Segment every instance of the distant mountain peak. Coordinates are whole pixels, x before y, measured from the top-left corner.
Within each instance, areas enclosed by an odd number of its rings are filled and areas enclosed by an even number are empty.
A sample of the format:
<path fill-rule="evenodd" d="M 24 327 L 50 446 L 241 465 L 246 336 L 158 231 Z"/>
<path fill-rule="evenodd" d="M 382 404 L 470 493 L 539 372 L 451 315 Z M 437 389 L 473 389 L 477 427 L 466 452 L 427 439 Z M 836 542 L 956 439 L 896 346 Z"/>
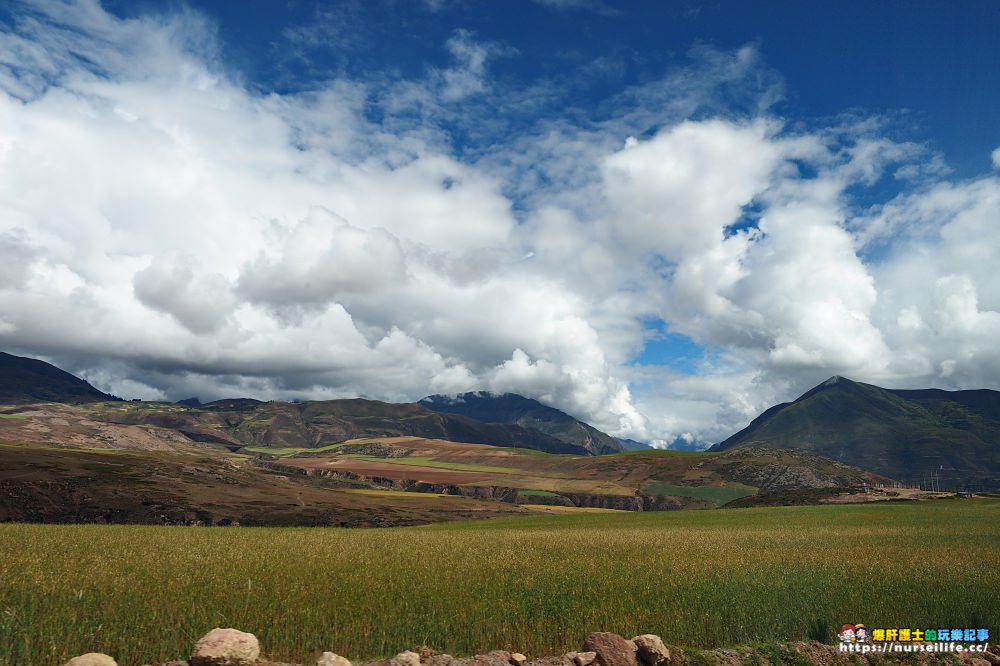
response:
<path fill-rule="evenodd" d="M 420 400 L 418 404 L 432 411 L 456 414 L 490 423 L 511 424 L 534 429 L 568 443 L 585 448 L 589 452 L 597 454 L 619 452 L 623 450 L 621 443 L 609 435 L 553 407 L 548 406 L 534 399 L 514 393 L 495 393 L 487 391 L 476 391 L 453 395 L 431 395 Z"/>

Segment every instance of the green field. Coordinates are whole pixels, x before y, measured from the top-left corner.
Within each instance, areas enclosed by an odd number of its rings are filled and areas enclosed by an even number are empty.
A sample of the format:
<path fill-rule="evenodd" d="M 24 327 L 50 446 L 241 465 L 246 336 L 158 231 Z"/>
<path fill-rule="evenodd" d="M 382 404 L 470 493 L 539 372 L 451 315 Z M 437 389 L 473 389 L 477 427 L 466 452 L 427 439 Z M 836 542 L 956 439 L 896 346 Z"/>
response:
<path fill-rule="evenodd" d="M 710 501 L 718 505 L 723 505 L 733 500 L 752 495 L 757 491 L 754 487 L 737 484 L 732 484 L 726 487 L 718 486 L 681 486 L 662 483 L 649 483 L 643 488 L 648 492 L 666 495 L 685 497 Z"/>
<path fill-rule="evenodd" d="M 23 666 L 58 664 L 75 654 L 102 650 L 127 665 L 184 658 L 194 640 L 215 626 L 231 626 L 257 634 L 268 657 L 306 663 L 327 649 L 356 660 L 389 655 L 422 643 L 458 656 L 498 648 L 515 648 L 533 657 L 578 649 L 587 633 L 604 629 L 629 636 L 650 631 L 673 644 L 707 647 L 805 638 L 811 622 L 863 622 L 870 627 L 988 626 L 995 637 L 1000 624 L 1000 500 L 945 500 L 930 502 L 654 513 L 574 514 L 376 530 L 82 526 L 0 524 L 0 665 Z"/>

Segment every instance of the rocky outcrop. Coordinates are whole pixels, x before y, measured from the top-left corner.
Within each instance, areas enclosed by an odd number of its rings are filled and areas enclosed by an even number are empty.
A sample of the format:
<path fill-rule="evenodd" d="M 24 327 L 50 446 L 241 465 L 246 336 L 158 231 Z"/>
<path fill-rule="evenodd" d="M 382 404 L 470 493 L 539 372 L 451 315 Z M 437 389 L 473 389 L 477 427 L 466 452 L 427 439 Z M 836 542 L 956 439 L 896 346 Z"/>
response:
<path fill-rule="evenodd" d="M 518 494 L 517 501 L 518 504 L 529 504 L 551 506 L 562 506 L 571 507 L 576 506 L 571 499 L 562 495 L 530 495 Z"/>
<path fill-rule="evenodd" d="M 279 463 L 274 461 L 273 456 L 263 455 L 259 455 L 249 459 L 252 465 L 287 475 L 308 476 L 309 472 L 304 468 L 296 466 Z"/>
<path fill-rule="evenodd" d="M 380 458 L 386 458 L 390 459 L 406 457 L 410 455 L 410 450 L 402 447 L 387 443 L 381 442 L 369 442 L 360 444 L 352 444 L 343 446 L 338 449 L 341 453 L 346 453 L 354 455 L 361 455 Z"/>
<path fill-rule="evenodd" d="M 643 497 L 638 495 L 601 495 L 568 493 L 564 495 L 572 501 L 573 505 L 578 507 L 597 508 L 631 511 L 645 511 L 645 503 Z"/>

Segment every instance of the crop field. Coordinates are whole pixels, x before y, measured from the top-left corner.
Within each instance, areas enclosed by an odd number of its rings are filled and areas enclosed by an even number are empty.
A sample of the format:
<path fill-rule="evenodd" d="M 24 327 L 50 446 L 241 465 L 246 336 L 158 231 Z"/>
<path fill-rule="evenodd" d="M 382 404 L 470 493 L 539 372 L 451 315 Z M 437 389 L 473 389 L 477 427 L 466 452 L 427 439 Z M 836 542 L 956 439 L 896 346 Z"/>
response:
<path fill-rule="evenodd" d="M 659 483 L 648 483 L 644 489 L 649 492 L 702 499 L 713 502 L 717 505 L 723 505 L 733 500 L 755 494 L 756 488 L 739 484 L 732 484 L 727 487 L 716 486 L 690 487 Z"/>
<path fill-rule="evenodd" d="M 870 627 L 988 626 L 995 637 L 1000 627 L 1000 499 L 655 513 L 579 513 L 389 529 L 274 528 L 0 525 L 0 665 L 47 666 L 87 651 L 104 651 L 126 665 L 185 658 L 192 642 L 214 626 L 231 626 L 257 634 L 270 659 L 308 662 L 327 649 L 357 660 L 389 655 L 422 643 L 457 656 L 497 648 L 515 648 L 534 657 L 578 648 L 588 632 L 657 633 L 671 644 L 706 647 L 805 639 L 811 625 L 863 622 Z"/>

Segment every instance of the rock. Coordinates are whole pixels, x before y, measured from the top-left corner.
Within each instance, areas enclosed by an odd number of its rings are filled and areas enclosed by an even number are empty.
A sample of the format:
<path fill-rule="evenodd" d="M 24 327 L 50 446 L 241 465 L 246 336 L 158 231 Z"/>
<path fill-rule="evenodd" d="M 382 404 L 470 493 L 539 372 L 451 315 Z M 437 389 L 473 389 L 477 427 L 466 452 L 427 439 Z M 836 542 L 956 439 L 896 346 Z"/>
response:
<path fill-rule="evenodd" d="M 510 662 L 513 666 L 524 666 L 527 661 L 527 657 L 520 653 L 515 652 L 511 653 Z"/>
<path fill-rule="evenodd" d="M 595 662 L 597 656 L 596 652 L 589 651 L 587 652 L 583 652 L 577 653 L 573 660 L 576 666 L 589 666 Z"/>
<path fill-rule="evenodd" d="M 656 666 L 662 662 L 669 661 L 671 657 L 669 649 L 665 645 L 660 637 L 652 634 L 639 635 L 632 639 L 637 648 L 637 658 L 645 666 Z"/>
<path fill-rule="evenodd" d="M 324 652 L 321 656 L 317 663 L 317 666 L 352 666 L 351 662 L 347 659 L 332 652 Z"/>
<path fill-rule="evenodd" d="M 68 661 L 65 666 L 117 666 L 117 662 L 111 657 L 102 653 L 87 653 L 73 658 Z"/>
<path fill-rule="evenodd" d="M 585 641 L 581 652 L 596 652 L 596 662 L 602 666 L 636 666 L 636 653 L 637 649 L 635 643 L 611 632 L 594 632 Z"/>
<path fill-rule="evenodd" d="M 405 651 L 396 655 L 390 662 L 390 666 L 420 666 L 420 656 L 418 653 L 411 651 Z"/>
<path fill-rule="evenodd" d="M 260 652 L 258 639 L 252 634 L 243 632 L 230 628 L 215 628 L 196 642 L 193 648 L 189 662 L 191 666 L 252 666 L 256 661 Z"/>
<path fill-rule="evenodd" d="M 436 654 L 428 658 L 424 666 L 453 666 L 458 660 L 447 654 Z"/>
<path fill-rule="evenodd" d="M 575 666 L 571 658 L 567 658 L 567 655 L 556 657 L 546 657 L 534 659 L 528 662 L 527 666 Z M 576 653 L 571 653 L 575 656 Z"/>
<path fill-rule="evenodd" d="M 499 650 L 495 650 L 483 655 L 476 655 L 468 659 L 467 666 L 510 666 L 511 658 L 511 653 L 506 651 Z"/>
<path fill-rule="evenodd" d="M 971 666 L 991 666 L 991 662 L 985 659 L 981 658 L 973 657 L 966 662 Z"/>
<path fill-rule="evenodd" d="M 984 659 L 989 662 L 993 666 L 1000 666 L 1000 656 L 991 652 L 987 652 L 983 654 Z"/>

